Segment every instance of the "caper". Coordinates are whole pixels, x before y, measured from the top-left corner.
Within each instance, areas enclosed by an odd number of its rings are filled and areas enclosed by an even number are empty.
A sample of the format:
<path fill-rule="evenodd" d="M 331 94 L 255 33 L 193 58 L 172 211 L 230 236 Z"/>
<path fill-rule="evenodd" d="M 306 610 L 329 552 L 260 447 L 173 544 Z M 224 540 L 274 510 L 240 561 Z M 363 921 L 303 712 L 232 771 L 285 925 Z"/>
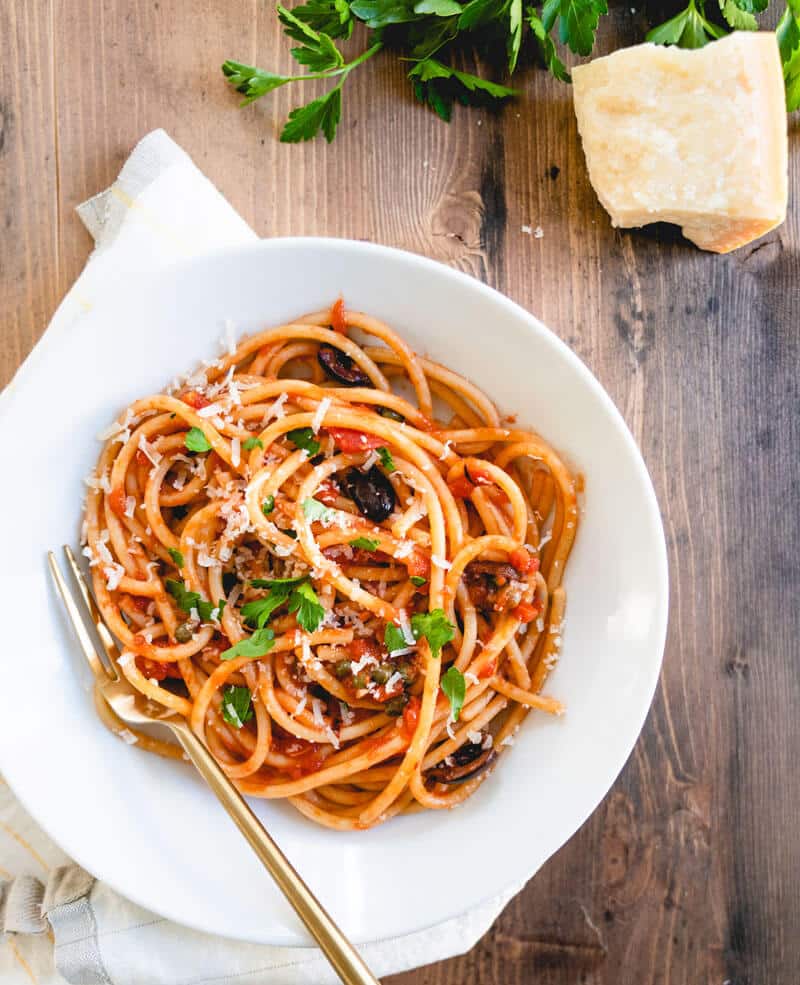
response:
<path fill-rule="evenodd" d="M 397 717 L 402 714 L 403 710 L 409 699 L 407 692 L 402 692 L 401 694 L 394 697 L 383 706 L 386 714 L 392 717 Z"/>
<path fill-rule="evenodd" d="M 385 684 L 389 679 L 391 675 L 390 671 L 382 666 L 372 669 L 371 677 L 373 682 L 380 685 Z"/>
<path fill-rule="evenodd" d="M 392 408 L 383 406 L 379 408 L 378 413 L 383 417 L 400 422 L 404 422 L 405 418 Z"/>
<path fill-rule="evenodd" d="M 178 626 L 175 631 L 175 638 L 178 643 L 187 643 L 191 641 L 193 634 L 193 630 L 191 621 L 185 621 Z"/>
<path fill-rule="evenodd" d="M 413 666 L 407 663 L 402 663 L 398 666 L 397 671 L 401 676 L 405 684 L 412 683 L 415 678 L 415 674 Z"/>
<path fill-rule="evenodd" d="M 351 670 L 351 662 L 348 660 L 341 660 L 336 663 L 334 671 L 337 678 L 341 680 L 350 674 Z"/>
<path fill-rule="evenodd" d="M 360 673 L 353 677 L 353 687 L 357 690 L 363 690 L 366 686 L 366 681 L 365 676 L 361 673 Z"/>

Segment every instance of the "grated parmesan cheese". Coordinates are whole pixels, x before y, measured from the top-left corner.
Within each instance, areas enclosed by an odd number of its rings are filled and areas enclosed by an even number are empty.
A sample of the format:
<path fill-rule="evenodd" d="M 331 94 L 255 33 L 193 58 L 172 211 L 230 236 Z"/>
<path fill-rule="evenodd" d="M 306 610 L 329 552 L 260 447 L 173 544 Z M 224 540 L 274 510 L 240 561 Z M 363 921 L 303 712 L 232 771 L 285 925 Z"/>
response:
<path fill-rule="evenodd" d="M 394 672 L 385 685 L 385 690 L 387 694 L 393 691 L 399 684 L 402 688 L 403 676 L 398 672 Z"/>
<path fill-rule="evenodd" d="M 285 411 L 283 407 L 288 398 L 288 394 L 284 391 L 267 410 L 264 417 L 264 423 L 266 424 L 274 418 L 279 419 L 285 417 Z"/>
<path fill-rule="evenodd" d="M 441 569 L 446 570 L 450 569 L 453 565 L 448 560 L 437 555 L 432 554 L 431 559 L 432 563 L 437 567 Z"/>
<path fill-rule="evenodd" d="M 373 448 L 369 453 L 360 467 L 361 472 L 365 473 L 369 472 L 378 461 L 379 457 Z"/>
<path fill-rule="evenodd" d="M 325 720 L 322 712 L 323 704 L 321 700 L 315 697 L 312 700 L 312 718 L 315 726 L 321 728 L 325 726 Z"/>
<path fill-rule="evenodd" d="M 234 467 L 239 467 L 241 460 L 241 440 L 237 437 L 233 437 L 231 443 L 231 460 Z"/>
<path fill-rule="evenodd" d="M 141 433 L 138 444 L 139 449 L 143 452 L 150 461 L 153 466 L 158 466 L 162 457 L 160 453 L 154 448 L 150 444 L 144 434 Z"/>
<path fill-rule="evenodd" d="M 223 412 L 225 408 L 223 404 L 219 402 L 215 402 L 207 405 L 207 406 L 200 408 L 196 411 L 197 415 L 202 418 L 211 418 Z"/>
<path fill-rule="evenodd" d="M 294 719 L 297 716 L 301 714 L 305 709 L 307 701 L 307 692 L 304 692 L 302 697 L 296 705 L 294 710 L 291 714 L 290 717 Z"/>
<path fill-rule="evenodd" d="M 107 580 L 107 587 L 109 591 L 115 591 L 118 587 L 122 578 L 125 573 L 124 567 L 118 563 L 113 562 L 109 565 L 102 568 Z"/>
<path fill-rule="evenodd" d="M 126 496 L 124 515 L 129 518 L 133 517 L 136 504 L 135 496 Z"/>
<path fill-rule="evenodd" d="M 314 434 L 317 434 L 324 420 L 326 414 L 332 403 L 331 398 L 325 397 L 320 402 L 311 421 L 311 427 Z"/>
<path fill-rule="evenodd" d="M 444 444 L 442 453 L 438 456 L 440 461 L 445 461 L 449 455 L 452 447 L 453 443 L 451 439 L 447 439 Z"/>
<path fill-rule="evenodd" d="M 404 638 L 407 644 L 412 645 L 416 645 L 416 639 L 414 636 L 411 625 L 406 612 L 404 608 L 401 608 L 398 613 L 398 617 L 400 621 L 400 627 Z"/>
<path fill-rule="evenodd" d="M 478 744 L 482 742 L 482 732 L 472 730 L 467 732 L 467 738 L 470 743 L 474 744 Z"/>
<path fill-rule="evenodd" d="M 473 673 L 468 671 L 463 674 L 466 682 L 476 685 L 479 684 L 479 678 Z"/>
<path fill-rule="evenodd" d="M 403 559 L 409 556 L 413 552 L 414 546 L 413 541 L 403 540 L 396 548 L 393 555 L 396 559 Z"/>

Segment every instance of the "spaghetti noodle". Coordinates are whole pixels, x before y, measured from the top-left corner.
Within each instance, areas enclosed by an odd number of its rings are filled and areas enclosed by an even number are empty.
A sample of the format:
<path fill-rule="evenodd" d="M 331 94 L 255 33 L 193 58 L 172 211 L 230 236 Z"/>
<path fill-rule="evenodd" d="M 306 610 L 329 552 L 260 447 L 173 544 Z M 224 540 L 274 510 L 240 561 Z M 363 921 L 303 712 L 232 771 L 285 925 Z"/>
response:
<path fill-rule="evenodd" d="M 478 388 L 448 369 L 417 355 L 390 327 L 365 314 L 345 310 L 341 299 L 332 308 L 248 337 L 165 392 L 134 402 L 102 436 L 104 449 L 89 483 L 84 538 L 99 608 L 123 647 L 119 667 L 136 690 L 188 719 L 230 777 L 249 796 L 287 799 L 305 816 L 334 829 L 365 829 L 403 811 L 457 806 L 483 783 L 530 709 L 557 715 L 561 703 L 539 693 L 558 655 L 566 600 L 561 583 L 578 523 L 575 477 L 538 434 L 512 426 Z M 166 755 L 180 755 L 176 747 L 125 727 L 100 700 L 102 720 L 127 741 Z"/>

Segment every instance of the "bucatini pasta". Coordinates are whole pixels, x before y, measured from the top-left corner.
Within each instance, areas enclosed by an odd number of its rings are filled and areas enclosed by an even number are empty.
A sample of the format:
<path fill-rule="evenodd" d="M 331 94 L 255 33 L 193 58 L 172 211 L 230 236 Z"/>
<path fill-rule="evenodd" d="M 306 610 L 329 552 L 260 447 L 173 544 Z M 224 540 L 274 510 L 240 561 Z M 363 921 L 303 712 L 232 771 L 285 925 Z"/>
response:
<path fill-rule="evenodd" d="M 345 308 L 341 299 L 330 308 L 240 340 L 229 339 L 226 354 L 159 394 L 135 401 L 103 435 L 104 449 L 89 482 L 84 539 L 98 605 L 122 645 L 121 670 L 136 689 L 187 718 L 240 789 L 251 797 L 286 798 L 305 816 L 334 829 L 364 829 L 406 810 L 453 807 L 483 783 L 530 709 L 557 715 L 563 706 L 540 692 L 560 649 L 565 600 L 561 581 L 578 525 L 575 477 L 541 436 L 503 421 L 491 400 L 463 377 L 416 354 L 387 324 Z M 127 741 L 166 755 L 180 755 L 173 746 L 124 727 L 100 700 L 102 720 Z"/>

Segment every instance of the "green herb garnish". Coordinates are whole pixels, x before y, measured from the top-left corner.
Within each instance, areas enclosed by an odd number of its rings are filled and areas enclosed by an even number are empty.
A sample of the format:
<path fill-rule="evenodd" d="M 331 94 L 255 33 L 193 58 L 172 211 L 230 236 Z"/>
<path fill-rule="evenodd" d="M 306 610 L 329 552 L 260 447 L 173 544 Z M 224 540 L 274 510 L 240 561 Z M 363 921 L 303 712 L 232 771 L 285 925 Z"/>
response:
<path fill-rule="evenodd" d="M 421 576 L 411 576 L 410 579 L 411 583 L 417 587 L 421 587 L 423 585 L 427 583 L 427 579 Z"/>
<path fill-rule="evenodd" d="M 216 619 L 221 616 L 226 604 L 225 600 L 219 600 L 216 606 L 201 597 L 199 593 L 187 590 L 182 580 L 166 579 L 165 586 L 169 594 L 173 596 L 179 608 L 189 614 L 193 608 L 203 622 L 213 621 L 212 613 L 218 610 Z"/>
<path fill-rule="evenodd" d="M 396 469 L 392 456 L 388 448 L 382 446 L 377 449 L 377 453 L 382 466 L 388 472 L 394 472 Z"/>
<path fill-rule="evenodd" d="M 309 427 L 292 429 L 286 435 L 287 439 L 293 443 L 299 449 L 304 449 L 310 458 L 318 453 L 320 449 L 320 443 L 316 440 L 313 430 Z"/>
<path fill-rule="evenodd" d="M 268 516 L 274 511 L 275 505 L 275 500 L 274 495 L 271 494 L 266 496 L 261 506 L 262 515 Z"/>
<path fill-rule="evenodd" d="M 390 655 L 395 652 L 406 649 L 408 644 L 400 628 L 393 623 L 387 623 L 385 629 L 384 642 Z"/>
<path fill-rule="evenodd" d="M 171 558 L 178 568 L 182 568 L 184 565 L 184 558 L 182 554 L 179 550 L 172 548 L 167 548 L 167 551 Z"/>
<path fill-rule="evenodd" d="M 189 451 L 201 453 L 210 451 L 212 446 L 201 429 L 197 427 L 193 427 L 186 433 L 185 440 L 185 446 Z"/>
<path fill-rule="evenodd" d="M 311 522 L 319 521 L 324 524 L 330 524 L 335 518 L 335 511 L 313 498 L 304 499 L 302 506 L 305 517 Z"/>
<path fill-rule="evenodd" d="M 224 720 L 234 727 L 239 729 L 254 716 L 251 702 L 251 694 L 250 689 L 244 686 L 231 685 L 223 690 L 221 707 Z"/>
<path fill-rule="evenodd" d="M 362 536 L 360 536 L 349 542 L 350 546 L 372 552 L 376 551 L 380 542 L 376 540 Z"/>
<path fill-rule="evenodd" d="M 250 437 L 245 440 L 242 444 L 242 449 L 245 451 L 250 451 L 257 447 L 263 449 L 263 443 L 261 439 L 256 437 Z"/>
<path fill-rule="evenodd" d="M 457 722 L 465 699 L 466 691 L 466 683 L 463 674 L 452 664 L 441 678 L 440 685 L 443 692 L 449 700 L 451 708 L 451 720 Z"/>
<path fill-rule="evenodd" d="M 309 633 L 315 632 L 325 617 L 325 609 L 320 603 L 311 583 L 305 575 L 297 578 L 283 579 L 255 579 L 250 582 L 253 587 L 269 589 L 269 594 L 265 598 L 249 601 L 243 605 L 241 611 L 242 616 L 248 624 L 261 628 L 265 626 L 276 609 L 285 602 L 288 602 L 288 612 L 297 614 L 297 623 Z"/>
<path fill-rule="evenodd" d="M 413 615 L 411 619 L 411 629 L 416 640 L 424 636 L 427 640 L 433 657 L 438 658 L 444 645 L 452 640 L 455 634 L 455 627 L 450 623 L 442 609 L 438 608 L 428 613 L 418 613 Z"/>
<path fill-rule="evenodd" d="M 267 654 L 274 645 L 274 630 L 267 628 L 259 628 L 250 637 L 242 640 L 220 654 L 220 659 L 228 660 L 238 657 L 258 658 Z"/>

